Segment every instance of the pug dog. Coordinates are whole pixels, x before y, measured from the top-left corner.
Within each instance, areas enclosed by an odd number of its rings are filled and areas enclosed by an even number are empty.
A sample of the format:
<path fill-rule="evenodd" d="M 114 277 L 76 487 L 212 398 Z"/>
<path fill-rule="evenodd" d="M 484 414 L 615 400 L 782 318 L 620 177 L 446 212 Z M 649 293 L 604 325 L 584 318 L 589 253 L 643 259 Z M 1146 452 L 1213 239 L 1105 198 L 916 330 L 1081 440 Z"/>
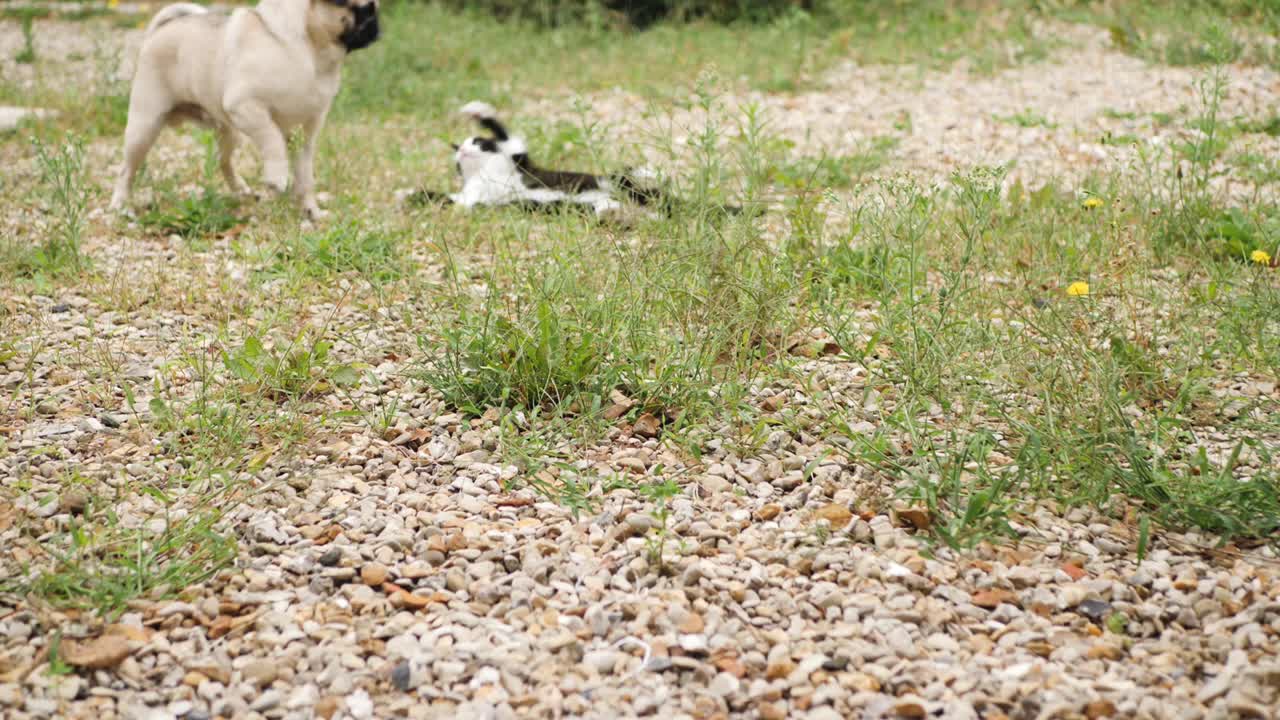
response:
<path fill-rule="evenodd" d="M 137 171 L 164 126 L 195 122 L 215 130 L 220 154 L 220 170 L 233 192 L 248 194 L 250 190 L 231 165 L 240 134 L 249 138 L 261 155 L 265 186 L 283 194 L 291 181 L 287 139 L 291 131 L 300 128 L 303 138 L 292 167 L 293 193 L 308 220 L 323 217 L 315 197 L 314 161 L 317 139 L 340 84 L 341 67 L 349 54 L 370 45 L 379 38 L 378 0 L 262 0 L 254 7 L 221 14 L 191 3 L 172 4 L 160 10 L 146 27 L 131 91 L 124 145 L 124 160 L 109 207 L 114 211 L 125 209 Z"/>

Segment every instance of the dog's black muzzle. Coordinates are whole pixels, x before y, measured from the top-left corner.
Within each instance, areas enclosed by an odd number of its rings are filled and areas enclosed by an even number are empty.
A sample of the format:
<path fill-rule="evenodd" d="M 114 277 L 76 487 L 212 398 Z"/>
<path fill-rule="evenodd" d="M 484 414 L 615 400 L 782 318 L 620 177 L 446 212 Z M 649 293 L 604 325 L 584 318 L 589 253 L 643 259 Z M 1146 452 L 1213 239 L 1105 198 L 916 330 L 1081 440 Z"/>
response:
<path fill-rule="evenodd" d="M 363 6 L 350 6 L 353 20 L 352 25 L 339 36 L 340 41 L 349 53 L 369 46 L 379 38 L 380 32 L 376 5 L 371 3 Z"/>

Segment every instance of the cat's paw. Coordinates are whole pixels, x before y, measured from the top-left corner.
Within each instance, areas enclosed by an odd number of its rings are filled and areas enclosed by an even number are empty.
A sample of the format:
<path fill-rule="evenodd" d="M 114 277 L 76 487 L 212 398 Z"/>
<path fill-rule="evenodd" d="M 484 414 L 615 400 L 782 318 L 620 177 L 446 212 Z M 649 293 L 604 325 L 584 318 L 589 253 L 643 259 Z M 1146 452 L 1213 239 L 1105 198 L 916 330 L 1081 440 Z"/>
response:
<path fill-rule="evenodd" d="M 491 104 L 481 101 L 472 101 L 463 106 L 459 112 L 463 116 L 475 119 L 484 119 L 496 117 L 496 110 Z"/>
<path fill-rule="evenodd" d="M 599 220 L 610 223 L 622 223 L 625 218 L 624 207 L 619 203 L 610 199 L 595 203 L 595 209 L 596 215 Z"/>

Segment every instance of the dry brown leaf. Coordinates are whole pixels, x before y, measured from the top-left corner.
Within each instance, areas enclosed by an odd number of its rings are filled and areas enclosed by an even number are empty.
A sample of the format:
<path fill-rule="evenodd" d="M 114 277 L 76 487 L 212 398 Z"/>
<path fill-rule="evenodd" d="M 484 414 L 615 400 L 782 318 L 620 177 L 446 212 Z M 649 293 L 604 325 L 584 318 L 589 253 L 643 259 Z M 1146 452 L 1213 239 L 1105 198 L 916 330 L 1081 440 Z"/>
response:
<path fill-rule="evenodd" d="M 63 639 L 59 646 L 58 656 L 60 660 L 74 667 L 99 670 L 107 670 L 115 667 L 131 654 L 132 650 L 128 639 L 118 634 L 111 634 L 88 640 Z"/>
<path fill-rule="evenodd" d="M 899 526 L 907 525 L 917 530 L 927 530 L 931 525 L 931 516 L 928 508 L 922 507 L 903 507 L 895 510 L 896 519 Z"/>
<path fill-rule="evenodd" d="M 604 410 L 603 417 L 607 421 L 614 421 L 626 414 L 630 407 L 629 405 L 613 404 Z"/>
<path fill-rule="evenodd" d="M 149 642 L 155 632 L 150 629 L 133 625 L 117 624 L 113 624 L 105 627 L 103 631 L 104 635 L 116 635 L 124 637 L 127 640 L 141 642 Z"/>

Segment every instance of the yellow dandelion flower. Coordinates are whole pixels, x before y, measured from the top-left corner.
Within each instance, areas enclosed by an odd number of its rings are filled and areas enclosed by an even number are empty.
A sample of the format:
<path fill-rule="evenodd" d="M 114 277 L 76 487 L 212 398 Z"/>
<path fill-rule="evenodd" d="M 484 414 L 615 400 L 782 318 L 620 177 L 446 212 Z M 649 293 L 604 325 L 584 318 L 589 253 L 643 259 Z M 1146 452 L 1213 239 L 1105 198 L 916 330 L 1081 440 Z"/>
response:
<path fill-rule="evenodd" d="M 1259 249 L 1253 251 L 1250 256 L 1252 262 L 1263 265 L 1270 265 L 1272 258 L 1268 253 L 1263 250 Z"/>
<path fill-rule="evenodd" d="M 1066 289 L 1066 294 L 1069 296 L 1086 296 L 1090 294 L 1090 288 L 1087 282 L 1078 281 L 1070 284 Z"/>
<path fill-rule="evenodd" d="M 113 9 L 117 7 L 118 7 L 119 1 L 120 0 L 108 0 L 108 7 Z"/>
<path fill-rule="evenodd" d="M 1095 197 L 1090 197 L 1085 199 L 1082 204 L 1084 208 L 1091 209 L 1099 207 L 1105 204 L 1101 198 Z"/>

